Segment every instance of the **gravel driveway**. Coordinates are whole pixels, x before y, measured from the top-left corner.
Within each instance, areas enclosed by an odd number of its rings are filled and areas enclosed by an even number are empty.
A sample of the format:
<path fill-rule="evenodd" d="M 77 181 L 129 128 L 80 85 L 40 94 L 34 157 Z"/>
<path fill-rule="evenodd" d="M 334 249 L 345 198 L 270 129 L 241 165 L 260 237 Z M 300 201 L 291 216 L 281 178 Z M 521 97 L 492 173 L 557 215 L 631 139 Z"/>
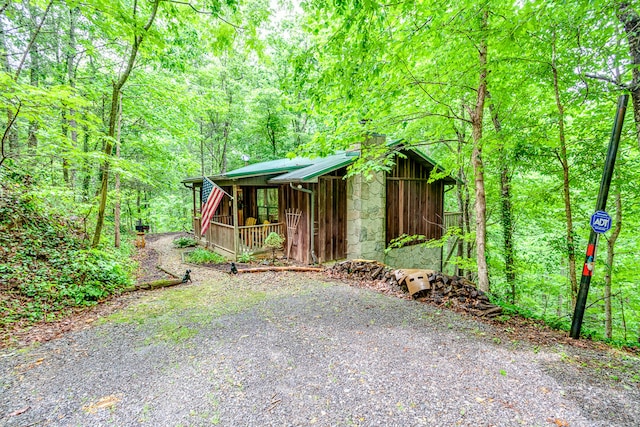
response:
<path fill-rule="evenodd" d="M 521 342 L 499 340 L 493 326 L 448 311 L 327 280 L 323 275 L 262 273 L 235 276 L 193 267 L 194 283 L 147 293 L 128 307 L 86 329 L 66 334 L 63 338 L 26 349 L 0 351 L 0 425 L 9 426 L 313 426 L 455 426 L 640 426 L 640 393 L 637 360 L 610 353 L 596 354 L 571 347 L 540 348 Z M 151 243 L 160 252 L 162 265 L 172 271 L 183 271 L 178 251 L 170 249 L 170 235 Z"/>

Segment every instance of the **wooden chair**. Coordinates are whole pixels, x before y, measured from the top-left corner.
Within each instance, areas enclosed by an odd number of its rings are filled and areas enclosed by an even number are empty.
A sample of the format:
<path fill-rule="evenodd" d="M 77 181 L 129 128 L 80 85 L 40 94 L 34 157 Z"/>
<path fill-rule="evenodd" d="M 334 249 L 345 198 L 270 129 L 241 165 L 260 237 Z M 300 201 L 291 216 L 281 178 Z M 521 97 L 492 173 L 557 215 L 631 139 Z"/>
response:
<path fill-rule="evenodd" d="M 256 243 L 256 238 L 255 234 L 256 230 L 252 229 L 244 229 L 244 235 L 245 245 L 252 250 L 253 250 Z M 252 217 L 247 217 L 245 222 L 245 226 L 249 227 L 250 226 L 255 226 L 257 222 L 256 218 Z"/>
<path fill-rule="evenodd" d="M 262 227 L 261 231 L 257 232 L 257 238 L 258 236 L 260 246 L 264 246 L 264 241 L 265 241 L 268 234 L 269 225 L 271 224 L 269 220 L 264 220 L 262 223 Z"/>

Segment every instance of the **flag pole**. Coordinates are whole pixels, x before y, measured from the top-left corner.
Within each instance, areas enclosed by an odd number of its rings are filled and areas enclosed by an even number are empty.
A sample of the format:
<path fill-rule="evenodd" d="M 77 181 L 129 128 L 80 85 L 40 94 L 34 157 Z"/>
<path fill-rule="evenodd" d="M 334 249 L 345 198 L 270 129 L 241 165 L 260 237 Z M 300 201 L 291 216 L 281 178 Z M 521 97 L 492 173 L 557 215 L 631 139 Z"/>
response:
<path fill-rule="evenodd" d="M 212 180 L 205 176 L 203 176 L 203 181 L 206 179 L 208 181 L 215 187 L 216 187 L 226 195 L 232 200 L 234 200 L 234 197 L 228 193 L 214 182 Z"/>

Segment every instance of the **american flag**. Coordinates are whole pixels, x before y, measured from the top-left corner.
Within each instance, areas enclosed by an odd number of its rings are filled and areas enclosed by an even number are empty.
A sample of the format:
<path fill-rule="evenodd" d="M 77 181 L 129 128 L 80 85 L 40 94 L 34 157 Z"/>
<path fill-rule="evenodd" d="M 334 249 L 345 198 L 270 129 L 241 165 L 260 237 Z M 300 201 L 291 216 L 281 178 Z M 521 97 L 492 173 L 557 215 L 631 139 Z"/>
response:
<path fill-rule="evenodd" d="M 203 177 L 202 198 L 201 232 L 201 235 L 204 235 L 210 224 L 210 221 L 213 216 L 225 193 L 222 189 L 206 177 Z"/>

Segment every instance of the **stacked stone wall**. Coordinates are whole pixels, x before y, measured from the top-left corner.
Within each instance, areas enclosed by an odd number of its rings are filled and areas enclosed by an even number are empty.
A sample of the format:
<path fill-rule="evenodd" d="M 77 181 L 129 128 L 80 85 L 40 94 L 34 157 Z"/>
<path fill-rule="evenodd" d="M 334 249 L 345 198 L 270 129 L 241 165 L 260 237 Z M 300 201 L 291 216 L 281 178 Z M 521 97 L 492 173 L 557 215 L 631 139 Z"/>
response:
<path fill-rule="evenodd" d="M 357 258 L 383 261 L 385 245 L 385 217 L 386 189 L 384 172 L 378 172 L 368 179 L 359 174 L 349 178 L 347 184 L 347 257 L 351 259 Z"/>
<path fill-rule="evenodd" d="M 392 268 L 415 269 L 428 269 L 441 271 L 442 248 L 429 248 L 420 244 L 391 249 L 384 257 L 384 263 Z"/>

